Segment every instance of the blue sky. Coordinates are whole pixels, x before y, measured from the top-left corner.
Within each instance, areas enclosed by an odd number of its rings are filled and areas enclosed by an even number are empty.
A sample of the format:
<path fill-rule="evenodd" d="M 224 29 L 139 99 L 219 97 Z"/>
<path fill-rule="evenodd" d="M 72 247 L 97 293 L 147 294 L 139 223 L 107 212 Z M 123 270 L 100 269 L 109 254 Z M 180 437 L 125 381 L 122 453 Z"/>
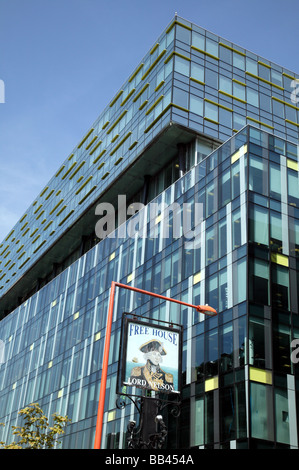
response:
<path fill-rule="evenodd" d="M 0 103 L 0 241 L 4 238 L 96 119 L 177 12 L 181 16 L 225 38 L 291 70 L 299 72 L 298 32 L 299 0 L 153 0 L 149 2 L 128 0 L 0 0 L 0 78 L 5 84 L 5 103 Z"/>

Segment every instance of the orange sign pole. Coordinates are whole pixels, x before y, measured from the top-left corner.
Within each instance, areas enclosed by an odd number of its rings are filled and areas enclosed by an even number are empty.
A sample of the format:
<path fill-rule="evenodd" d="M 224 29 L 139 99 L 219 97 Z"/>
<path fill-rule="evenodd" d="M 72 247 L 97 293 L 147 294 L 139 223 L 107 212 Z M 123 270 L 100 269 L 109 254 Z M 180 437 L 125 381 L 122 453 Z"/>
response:
<path fill-rule="evenodd" d="M 102 433 L 105 401 L 107 378 L 110 347 L 111 332 L 112 326 L 115 291 L 115 287 L 123 288 L 143 294 L 162 299 L 163 300 L 172 302 L 196 309 L 197 312 L 212 316 L 218 315 L 217 314 L 216 310 L 207 305 L 202 306 L 200 305 L 197 306 L 151 292 L 116 282 L 112 281 L 111 286 L 110 296 L 108 309 L 107 324 L 105 336 L 105 343 L 102 368 L 102 372 L 97 417 L 95 438 L 94 445 L 94 449 L 101 449 Z"/>

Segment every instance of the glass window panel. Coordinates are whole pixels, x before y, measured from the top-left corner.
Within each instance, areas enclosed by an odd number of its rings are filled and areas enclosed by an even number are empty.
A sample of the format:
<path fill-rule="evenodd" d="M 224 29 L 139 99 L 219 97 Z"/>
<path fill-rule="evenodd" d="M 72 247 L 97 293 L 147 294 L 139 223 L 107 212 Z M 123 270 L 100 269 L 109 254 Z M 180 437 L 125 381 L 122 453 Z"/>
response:
<path fill-rule="evenodd" d="M 277 72 L 276 70 L 272 69 L 271 72 L 271 82 L 272 82 L 280 86 L 283 86 L 282 80 L 282 76 L 281 72 Z"/>
<path fill-rule="evenodd" d="M 225 205 L 230 201 L 231 197 L 231 192 L 230 169 L 225 170 L 220 177 L 219 194 L 219 200 L 220 206 L 224 206 Z"/>
<path fill-rule="evenodd" d="M 232 51 L 223 46 L 219 46 L 219 49 L 220 59 L 228 64 L 232 65 Z"/>
<path fill-rule="evenodd" d="M 236 113 L 233 113 L 233 128 L 237 130 L 239 130 L 243 128 L 246 124 L 246 119 L 245 117 L 240 115 Z"/>
<path fill-rule="evenodd" d="M 194 339 L 195 343 L 194 348 L 192 348 L 192 381 L 196 381 L 203 377 L 204 377 L 204 337 L 203 335 L 199 335 Z"/>
<path fill-rule="evenodd" d="M 191 77 L 192 77 L 199 81 L 204 82 L 204 67 L 200 65 L 193 62 L 191 64 Z"/>
<path fill-rule="evenodd" d="M 267 67 L 262 64 L 258 64 L 258 75 L 263 78 L 269 81 L 270 81 L 270 68 Z"/>
<path fill-rule="evenodd" d="M 272 251 L 281 251 L 282 247 L 282 219 L 281 214 L 274 212 L 270 212 L 270 247 Z"/>
<path fill-rule="evenodd" d="M 234 391 L 233 387 L 228 387 L 220 390 L 220 420 L 221 440 L 225 441 L 227 440 L 231 440 L 235 439 L 235 421 L 236 417 L 235 412 L 235 402 L 234 404 L 235 398 Z"/>
<path fill-rule="evenodd" d="M 218 310 L 218 275 L 216 274 L 214 275 L 209 277 L 206 282 L 206 286 L 207 290 L 206 295 L 207 304 Z"/>
<path fill-rule="evenodd" d="M 272 100 L 272 102 L 273 114 L 274 114 L 280 118 L 284 119 L 285 117 L 285 108 L 284 104 L 279 102 L 275 100 Z"/>
<path fill-rule="evenodd" d="M 233 290 L 233 301 L 234 305 L 235 305 L 246 300 L 246 290 L 247 286 L 246 281 L 247 283 L 246 265 L 246 261 L 247 260 L 243 259 L 233 264 L 233 277 L 234 281 Z"/>
<path fill-rule="evenodd" d="M 289 230 L 290 236 L 290 253 L 294 256 L 299 256 L 299 220 L 291 218 L 289 218 L 290 220 L 290 232 Z"/>
<path fill-rule="evenodd" d="M 232 80 L 226 77 L 222 76 L 220 76 L 219 79 L 219 86 L 220 90 L 221 90 L 227 93 L 232 94 Z"/>
<path fill-rule="evenodd" d="M 251 433 L 253 438 L 268 440 L 274 441 L 273 411 L 272 388 L 269 386 L 253 382 L 252 381 L 250 385 L 251 389 L 250 391 L 251 401 Z"/>
<path fill-rule="evenodd" d="M 192 32 L 192 45 L 198 48 L 198 49 L 205 50 L 205 39 L 203 35 L 197 32 L 193 31 Z"/>
<path fill-rule="evenodd" d="M 170 43 L 174 40 L 174 32 L 175 28 L 172 28 L 170 32 L 166 35 L 166 41 L 167 47 L 168 47 Z"/>
<path fill-rule="evenodd" d="M 242 70 L 245 70 L 245 57 L 237 53 L 233 52 L 233 66 L 238 68 Z"/>
<path fill-rule="evenodd" d="M 246 315 L 234 320 L 234 366 L 237 367 L 244 366 L 245 362 L 245 352 L 247 344 L 245 344 L 247 338 L 246 331 L 247 319 Z"/>
<path fill-rule="evenodd" d="M 191 31 L 179 25 L 176 25 L 176 39 L 186 43 L 186 44 L 190 44 L 191 38 Z"/>
<path fill-rule="evenodd" d="M 241 246 L 241 215 L 240 208 L 238 209 L 232 213 L 232 244 L 233 244 L 232 248 L 235 249 Z"/>
<path fill-rule="evenodd" d="M 217 259 L 217 252 L 216 237 L 215 228 L 214 226 L 206 230 L 206 256 L 207 264 L 211 263 Z"/>
<path fill-rule="evenodd" d="M 288 195 L 289 203 L 293 205 L 298 207 L 299 205 L 299 173 L 295 171 L 289 169 L 288 172 Z"/>
<path fill-rule="evenodd" d="M 260 244 L 269 246 L 268 233 L 269 226 L 268 217 L 268 211 L 265 207 L 257 206 L 250 207 L 249 233 L 250 241 Z"/>
<path fill-rule="evenodd" d="M 173 97 L 174 103 L 186 109 L 188 109 L 188 92 L 175 87 L 174 88 L 173 93 Z"/>
<path fill-rule="evenodd" d="M 192 401 L 191 408 L 191 416 L 194 420 L 194 424 L 193 431 L 191 428 L 191 446 L 198 446 L 204 444 L 204 397 Z"/>
<path fill-rule="evenodd" d="M 203 116 L 203 99 L 193 95 L 190 95 L 190 110 L 191 112 L 200 116 Z"/>
<path fill-rule="evenodd" d="M 247 103 L 253 106 L 258 107 L 259 105 L 259 96 L 257 91 L 252 89 L 248 87 L 247 88 Z"/>
<path fill-rule="evenodd" d="M 270 162 L 269 169 L 269 173 L 270 193 L 270 197 L 275 197 L 273 198 L 281 199 L 281 176 L 280 165 L 278 165 L 272 162 Z"/>
<path fill-rule="evenodd" d="M 276 431 L 276 437 L 277 441 L 286 444 L 290 444 L 289 425 L 289 414 L 288 401 L 287 390 L 275 389 L 275 409 Z"/>
<path fill-rule="evenodd" d="M 220 333 L 219 337 L 220 341 L 220 371 L 225 372 L 230 371 L 233 367 L 233 328 L 232 323 L 224 324 L 220 329 Z"/>
<path fill-rule="evenodd" d="M 219 231 L 219 256 L 220 258 L 226 255 L 227 251 L 227 228 L 226 219 L 224 219 L 220 221 L 218 225 Z"/>
<path fill-rule="evenodd" d="M 233 85 L 233 96 L 234 96 L 240 99 L 245 100 L 245 88 L 244 86 L 234 82 Z"/>
<path fill-rule="evenodd" d="M 187 60 L 181 57 L 177 56 L 175 56 L 175 66 L 174 70 L 177 72 L 182 74 L 186 76 L 189 76 L 190 70 L 190 62 Z"/>
<path fill-rule="evenodd" d="M 259 93 L 260 103 L 260 108 L 265 111 L 271 113 L 271 97 L 266 95 L 263 93 Z"/>
<path fill-rule="evenodd" d="M 205 73 L 205 81 L 206 85 L 207 85 L 218 90 L 218 74 L 215 72 L 206 68 Z"/>
<path fill-rule="evenodd" d="M 289 271 L 287 268 L 277 265 L 273 264 L 272 267 L 272 300 L 273 306 L 279 309 L 289 309 Z"/>
<path fill-rule="evenodd" d="M 292 121 L 293 122 L 297 122 L 297 114 L 295 109 L 290 107 L 291 106 L 285 106 L 285 111 L 286 119 L 288 119 Z"/>
<path fill-rule="evenodd" d="M 165 66 L 164 71 L 164 78 L 165 80 L 172 71 L 173 69 L 173 62 L 174 62 L 172 58 L 170 61 L 169 60 Z"/>
<path fill-rule="evenodd" d="M 207 37 L 206 40 L 206 52 L 207 52 L 217 57 L 218 57 L 218 43 Z"/>
<path fill-rule="evenodd" d="M 256 258 L 250 262 L 250 270 L 249 291 L 249 295 L 250 301 L 260 304 L 267 305 L 269 304 L 269 267 L 268 262 Z"/>
<path fill-rule="evenodd" d="M 251 73 L 255 75 L 258 75 L 257 68 L 257 61 L 254 60 L 248 57 L 246 59 L 246 70 Z"/>
<path fill-rule="evenodd" d="M 222 125 L 230 128 L 231 130 L 232 126 L 232 115 L 233 113 L 224 109 L 220 107 L 219 108 L 219 121 Z"/>
<path fill-rule="evenodd" d="M 233 164 L 232 167 L 232 179 L 231 177 L 232 185 L 232 198 L 238 197 L 240 194 L 240 162 L 239 160 Z"/>
<path fill-rule="evenodd" d="M 268 195 L 268 184 L 267 165 L 267 161 L 261 158 L 250 155 L 249 164 L 250 162 L 249 169 L 249 189 L 256 192 L 264 195 Z"/>
<path fill-rule="evenodd" d="M 206 376 L 214 376 L 218 374 L 218 338 L 217 329 L 209 330 L 205 335 L 205 354 Z"/>
<path fill-rule="evenodd" d="M 227 281 L 227 273 L 226 268 L 219 273 L 219 311 L 223 311 L 223 310 L 227 309 L 228 303 Z"/>
<path fill-rule="evenodd" d="M 216 122 L 218 122 L 218 106 L 208 102 L 205 102 L 205 116 L 210 119 Z"/>
<path fill-rule="evenodd" d="M 275 371 L 285 373 L 291 373 L 291 345 L 290 322 L 290 318 L 289 314 L 278 314 L 273 323 L 273 354 L 274 358 L 273 360 L 274 364 L 273 366 Z"/>

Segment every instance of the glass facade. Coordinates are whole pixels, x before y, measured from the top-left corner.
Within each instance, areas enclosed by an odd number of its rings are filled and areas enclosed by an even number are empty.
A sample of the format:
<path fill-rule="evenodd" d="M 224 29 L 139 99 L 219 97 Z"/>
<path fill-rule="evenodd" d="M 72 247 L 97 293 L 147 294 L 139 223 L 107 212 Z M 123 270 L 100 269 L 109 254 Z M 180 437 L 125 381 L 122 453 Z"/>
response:
<path fill-rule="evenodd" d="M 135 160 L 144 158 L 149 143 L 164 139 L 162 129 L 172 127 L 179 133 L 186 128 L 192 137 L 184 145 L 183 156 L 177 149 L 174 157 L 152 175 L 147 202 L 141 211 L 125 222 L 126 236 L 121 239 L 117 230 L 84 253 L 77 253 L 73 260 L 9 313 L 2 311 L 0 338 L 4 344 L 4 358 L 0 366 L 0 422 L 5 423 L 0 440 L 11 440 L 10 425 L 18 424 L 17 412 L 31 402 L 38 402 L 46 413 L 67 414 L 72 421 L 62 440 L 63 448 L 92 448 L 94 439 L 110 288 L 112 280 L 197 305 L 209 304 L 218 311 L 217 317 L 207 318 L 184 307 L 121 289 L 116 293 L 104 417 L 104 448 L 125 448 L 127 422 L 134 417 L 134 406 L 128 404 L 122 411 L 116 407 L 116 385 L 122 312 L 128 311 L 150 318 L 182 324 L 184 328 L 182 410 L 179 419 L 168 419 L 168 448 L 195 448 L 298 447 L 297 419 L 298 367 L 291 360 L 291 341 L 299 338 L 298 301 L 299 277 L 299 190 L 298 141 L 299 109 L 292 103 L 290 82 L 296 75 L 177 17 L 169 26 L 23 217 L 2 243 L 0 280 L 4 299 L 32 265 L 42 262 L 48 248 L 56 243 L 91 204 L 98 200 L 113 181 L 116 188 L 126 177 L 124 172 Z M 189 234 L 185 232 L 183 211 L 179 212 L 179 228 L 174 213 L 164 213 L 163 206 L 187 207 L 190 218 Z M 142 188 L 137 187 L 132 201 L 141 201 Z M 153 215 L 150 209 L 153 202 L 161 210 Z M 196 206 L 202 209 L 200 220 L 196 218 Z M 196 232 L 196 240 L 189 235 Z M 163 236 L 167 227 L 169 236 Z"/>

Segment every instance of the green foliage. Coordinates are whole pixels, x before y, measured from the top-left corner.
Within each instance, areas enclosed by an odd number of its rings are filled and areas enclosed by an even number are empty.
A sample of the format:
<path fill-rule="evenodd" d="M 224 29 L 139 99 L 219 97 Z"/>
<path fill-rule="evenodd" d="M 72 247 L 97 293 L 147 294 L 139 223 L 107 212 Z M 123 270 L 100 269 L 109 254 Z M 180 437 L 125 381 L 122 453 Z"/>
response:
<path fill-rule="evenodd" d="M 49 422 L 47 417 L 44 414 L 38 403 L 33 403 L 21 410 L 17 413 L 22 416 L 24 420 L 23 426 L 12 426 L 13 434 L 19 437 L 18 442 L 13 442 L 10 444 L 5 444 L 4 442 L 0 442 L 3 449 L 49 449 L 54 448 L 55 443 L 59 443 L 58 436 L 64 433 L 64 429 L 70 421 L 67 416 L 64 417 L 57 414 L 53 414 L 53 426 L 49 426 Z"/>

